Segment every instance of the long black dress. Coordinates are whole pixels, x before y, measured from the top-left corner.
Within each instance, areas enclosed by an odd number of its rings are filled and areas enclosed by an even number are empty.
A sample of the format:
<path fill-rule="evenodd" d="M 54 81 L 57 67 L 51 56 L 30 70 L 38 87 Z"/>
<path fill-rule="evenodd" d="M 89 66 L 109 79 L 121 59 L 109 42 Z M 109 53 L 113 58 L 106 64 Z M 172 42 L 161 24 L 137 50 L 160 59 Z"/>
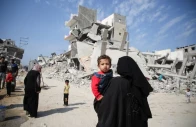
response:
<path fill-rule="evenodd" d="M 32 70 L 28 72 L 27 76 L 26 76 L 24 81 L 25 89 L 25 93 L 23 102 L 24 110 L 28 111 L 31 117 L 37 117 L 38 104 L 39 98 L 39 93 L 41 89 L 40 84 L 40 73 L 38 71 Z"/>
<path fill-rule="evenodd" d="M 117 72 L 122 76 L 113 78 L 109 84 L 109 86 L 101 102 L 96 105 L 95 105 L 98 117 L 98 122 L 97 127 L 146 127 L 148 126 L 147 122 L 148 118 L 152 118 L 152 115 L 148 104 L 147 97 L 149 94 L 153 89 L 152 88 L 142 73 L 138 66 L 135 62 L 134 60 L 127 56 L 125 57 L 121 57 L 118 62 L 117 71 Z"/>

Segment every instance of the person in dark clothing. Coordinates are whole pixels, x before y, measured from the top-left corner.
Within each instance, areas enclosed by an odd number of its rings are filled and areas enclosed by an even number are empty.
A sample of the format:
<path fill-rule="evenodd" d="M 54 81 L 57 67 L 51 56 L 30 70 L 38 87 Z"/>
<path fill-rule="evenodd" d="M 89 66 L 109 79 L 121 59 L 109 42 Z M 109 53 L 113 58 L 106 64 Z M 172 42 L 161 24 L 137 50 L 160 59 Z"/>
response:
<path fill-rule="evenodd" d="M 5 57 L 3 56 L 1 57 L 0 58 L 0 90 L 2 88 L 2 90 L 5 86 L 5 82 L 7 67 L 7 61 L 5 61 Z M 1 86 L 2 83 L 2 87 Z"/>
<path fill-rule="evenodd" d="M 117 66 L 117 72 L 120 76 L 121 77 L 116 77 L 111 80 L 103 98 L 101 102 L 96 105 L 97 110 L 98 120 L 97 127 L 147 127 L 148 123 L 147 122 L 149 118 L 153 118 L 148 104 L 147 98 L 149 94 L 149 93 L 153 91 L 153 89 L 148 82 L 146 78 L 143 74 L 139 68 L 137 64 L 132 58 L 128 56 L 124 56 L 124 57 L 119 58 Z"/>
<path fill-rule="evenodd" d="M 25 89 L 25 93 L 23 102 L 24 110 L 26 110 L 28 115 L 29 113 L 30 115 L 30 117 L 35 117 L 36 119 L 37 115 L 38 105 L 39 98 L 39 94 L 41 90 L 40 83 L 40 78 L 41 66 L 37 64 L 32 68 L 34 69 L 30 70 L 24 80 Z"/>
<path fill-rule="evenodd" d="M 13 80 L 14 85 L 13 83 L 12 87 L 12 92 L 16 91 L 15 90 L 16 84 L 16 78 L 18 74 L 18 65 L 16 64 L 14 59 L 12 59 L 11 62 L 12 75 L 14 79 Z"/>

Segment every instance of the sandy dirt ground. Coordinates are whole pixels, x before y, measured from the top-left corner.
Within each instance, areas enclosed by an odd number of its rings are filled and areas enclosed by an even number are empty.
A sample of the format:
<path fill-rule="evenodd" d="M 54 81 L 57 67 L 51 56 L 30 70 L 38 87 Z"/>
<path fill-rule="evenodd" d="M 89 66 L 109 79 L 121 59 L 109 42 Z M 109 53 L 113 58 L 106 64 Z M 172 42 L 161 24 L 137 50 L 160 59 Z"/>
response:
<path fill-rule="evenodd" d="M 64 82 L 56 79 L 48 79 L 44 78 L 44 82 L 48 85 L 48 89 L 42 89 L 39 100 L 38 114 L 38 118 L 30 118 L 26 116 L 22 106 L 23 96 L 24 95 L 23 90 L 23 86 L 18 84 L 16 92 L 9 98 L 5 98 L 0 100 L 0 104 L 6 105 L 7 107 L 6 114 L 6 118 L 4 122 L 0 122 L 0 127 L 15 127 L 19 126 L 24 127 L 95 127 L 97 122 L 97 117 L 94 111 L 92 103 L 94 98 L 91 92 L 90 86 L 85 86 L 78 88 L 75 87 L 74 84 L 70 84 L 69 106 L 63 106 L 63 94 Z M 153 118 L 149 120 L 149 127 L 196 127 L 196 98 L 192 98 L 191 103 L 187 104 L 186 99 L 184 95 L 180 95 L 163 93 L 152 93 L 148 98 L 151 109 L 153 116 Z M 2 91 L 0 94 L 2 95 Z"/>

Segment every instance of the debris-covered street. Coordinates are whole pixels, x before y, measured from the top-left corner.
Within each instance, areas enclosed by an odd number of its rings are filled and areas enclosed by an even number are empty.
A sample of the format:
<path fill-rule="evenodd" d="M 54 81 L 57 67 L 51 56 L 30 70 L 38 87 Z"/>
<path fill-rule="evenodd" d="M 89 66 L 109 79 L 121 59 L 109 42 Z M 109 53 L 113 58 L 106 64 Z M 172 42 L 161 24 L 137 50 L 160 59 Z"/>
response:
<path fill-rule="evenodd" d="M 47 79 L 47 74 L 44 74 L 44 84 L 49 86 L 42 90 L 40 96 L 38 113 L 39 117 L 37 118 L 30 118 L 26 116 L 22 106 L 23 102 L 23 90 L 22 86 L 17 86 L 17 91 L 12 94 L 14 95 L 10 98 L 5 98 L 0 102 L 6 104 L 8 108 L 6 112 L 6 120 L 0 123 L 0 126 L 5 127 L 17 126 L 26 127 L 52 127 L 56 126 L 61 127 L 95 127 L 97 122 L 97 117 L 92 105 L 93 101 L 93 96 L 89 96 L 92 94 L 89 87 L 89 83 L 80 87 L 77 87 L 77 84 L 71 83 L 70 96 L 70 105 L 64 108 L 62 98 L 63 100 L 63 92 L 62 90 L 64 85 L 62 81 L 55 79 Z M 153 119 L 149 119 L 149 127 L 160 127 L 164 126 L 173 127 L 182 127 L 186 126 L 191 127 L 195 127 L 196 123 L 194 122 L 196 115 L 196 110 L 195 112 L 196 104 L 196 99 L 194 98 L 190 99 L 192 103 L 187 104 L 185 95 L 172 93 L 152 93 L 149 97 L 149 101 L 153 116 Z M 16 93 L 19 96 L 15 96 Z"/>

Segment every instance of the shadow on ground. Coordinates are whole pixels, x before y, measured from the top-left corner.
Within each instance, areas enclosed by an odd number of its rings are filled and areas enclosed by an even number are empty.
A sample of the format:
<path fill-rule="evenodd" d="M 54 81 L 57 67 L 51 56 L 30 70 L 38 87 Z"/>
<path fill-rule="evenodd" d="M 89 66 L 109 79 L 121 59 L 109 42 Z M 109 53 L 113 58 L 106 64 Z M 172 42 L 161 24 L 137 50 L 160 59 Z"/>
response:
<path fill-rule="evenodd" d="M 22 117 L 19 116 L 13 116 L 5 118 L 4 122 L 5 121 L 17 119 Z"/>
<path fill-rule="evenodd" d="M 40 87 L 43 89 L 41 90 L 47 90 L 53 87 L 57 87 L 55 86 L 46 86 L 48 85 Z"/>
<path fill-rule="evenodd" d="M 82 105 L 87 103 L 75 103 L 73 104 L 69 104 L 69 106 Z"/>
<path fill-rule="evenodd" d="M 23 104 L 12 104 L 8 106 L 7 105 L 6 109 L 10 109 L 14 108 L 23 107 Z"/>
<path fill-rule="evenodd" d="M 12 92 L 10 97 L 15 97 L 20 96 L 24 96 L 24 94 L 14 94 Z"/>
<path fill-rule="evenodd" d="M 21 91 L 22 89 L 17 87 L 16 89 L 15 87 L 15 91 Z"/>
<path fill-rule="evenodd" d="M 4 98 L 6 95 L 7 94 L 2 94 L 4 95 L 0 95 L 0 100 Z"/>
<path fill-rule="evenodd" d="M 66 107 L 64 108 L 53 109 L 46 111 L 38 112 L 38 118 L 43 117 L 57 113 L 64 113 L 72 110 L 77 108 L 79 107 L 75 107 L 69 108 Z"/>
<path fill-rule="evenodd" d="M 23 92 L 25 91 L 18 90 L 13 91 L 16 92 Z"/>

